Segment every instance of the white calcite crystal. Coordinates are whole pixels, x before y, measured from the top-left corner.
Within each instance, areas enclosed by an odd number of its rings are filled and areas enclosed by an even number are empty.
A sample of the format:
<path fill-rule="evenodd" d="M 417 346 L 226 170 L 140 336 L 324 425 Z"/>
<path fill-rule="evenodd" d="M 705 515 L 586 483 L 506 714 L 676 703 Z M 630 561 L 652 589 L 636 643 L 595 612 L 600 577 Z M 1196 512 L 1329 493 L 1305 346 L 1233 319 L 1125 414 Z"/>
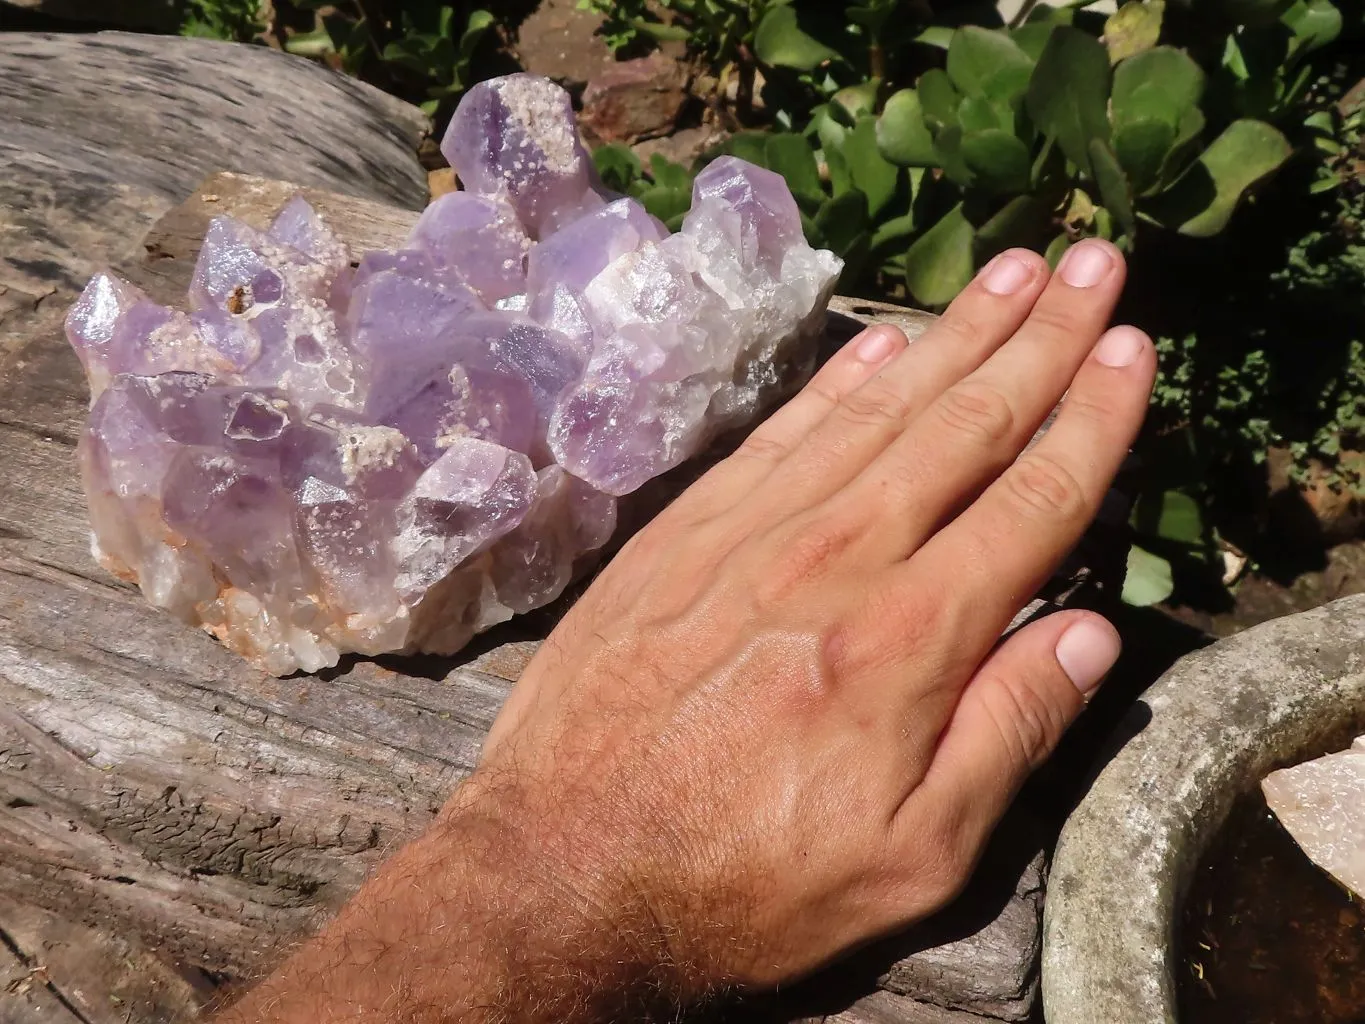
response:
<path fill-rule="evenodd" d="M 553 600 L 614 531 L 618 499 L 694 455 L 714 433 L 749 423 L 791 383 L 793 366 L 808 366 L 841 263 L 806 243 L 797 206 L 780 176 L 733 158 L 715 160 L 696 180 L 692 209 L 675 235 L 633 200 L 604 191 L 577 136 L 568 94 L 543 78 L 517 74 L 472 88 L 452 120 L 442 148 L 466 189 L 433 202 L 400 251 L 367 253 L 358 262 L 303 198 L 291 200 L 265 232 L 221 216 L 208 229 L 183 311 L 161 306 L 108 272 L 96 275 L 69 314 L 66 331 L 88 374 L 93 405 L 79 448 L 98 559 L 157 605 L 207 629 L 232 649 L 276 675 L 331 666 L 346 652 L 454 652 L 479 631 Z"/>
<path fill-rule="evenodd" d="M 1365 898 L 1365 736 L 1357 738 L 1352 748 L 1270 774 L 1261 784 L 1269 807 L 1311 860 L 1358 896 Z"/>

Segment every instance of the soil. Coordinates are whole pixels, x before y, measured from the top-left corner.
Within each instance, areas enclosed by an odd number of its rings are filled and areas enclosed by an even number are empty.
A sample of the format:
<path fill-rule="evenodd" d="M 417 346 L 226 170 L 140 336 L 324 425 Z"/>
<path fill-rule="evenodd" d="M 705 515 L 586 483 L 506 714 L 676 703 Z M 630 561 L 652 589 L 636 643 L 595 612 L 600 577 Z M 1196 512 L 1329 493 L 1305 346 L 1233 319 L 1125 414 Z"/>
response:
<path fill-rule="evenodd" d="M 1237 807 L 1198 869 L 1184 912 L 1177 983 L 1181 1019 L 1206 1024 L 1362 1024 L 1365 1020 L 1365 908 L 1325 873 L 1310 862 L 1270 812 L 1258 790 Z"/>
<path fill-rule="evenodd" d="M 1178 605 L 1165 606 L 1162 610 L 1179 622 L 1221 638 L 1274 618 L 1307 610 L 1341 598 L 1365 592 L 1365 540 L 1354 540 L 1315 554 L 1312 567 L 1296 572 L 1275 572 L 1268 569 L 1251 571 L 1225 599 L 1207 602 L 1203 608 Z"/>

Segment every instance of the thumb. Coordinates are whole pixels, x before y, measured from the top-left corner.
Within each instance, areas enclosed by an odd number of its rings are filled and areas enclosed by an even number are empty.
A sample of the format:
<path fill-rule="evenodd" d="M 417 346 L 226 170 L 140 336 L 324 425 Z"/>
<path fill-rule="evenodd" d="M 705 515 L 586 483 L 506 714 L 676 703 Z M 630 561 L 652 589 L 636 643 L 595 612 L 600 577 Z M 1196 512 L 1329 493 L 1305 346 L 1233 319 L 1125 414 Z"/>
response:
<path fill-rule="evenodd" d="M 957 812 L 967 834 L 984 841 L 1030 773 L 1051 755 L 1061 738 L 1117 660 L 1122 645 L 1118 633 L 1103 617 L 1087 611 L 1064 611 L 1027 625 L 994 650 L 969 681 L 941 738 L 929 770 L 904 807 L 926 800 Z"/>

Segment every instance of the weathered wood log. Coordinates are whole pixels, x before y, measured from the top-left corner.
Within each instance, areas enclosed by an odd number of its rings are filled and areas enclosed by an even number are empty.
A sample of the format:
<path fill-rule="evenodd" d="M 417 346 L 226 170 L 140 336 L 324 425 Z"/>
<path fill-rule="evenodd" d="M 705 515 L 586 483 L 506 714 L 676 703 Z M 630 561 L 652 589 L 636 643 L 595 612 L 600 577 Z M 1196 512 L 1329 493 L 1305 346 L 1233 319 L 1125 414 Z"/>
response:
<path fill-rule="evenodd" d="M 10 356 L 0 359 L 0 618 L 0 979 L 0 1021 L 188 1021 L 222 991 L 269 968 L 285 945 L 340 905 L 388 851 L 420 831 L 476 760 L 480 743 L 508 691 L 560 608 L 509 623 L 457 658 L 353 659 L 320 676 L 277 679 L 261 674 L 202 634 L 154 610 L 94 565 L 73 450 L 88 404 L 83 373 L 48 311 L 41 310 Z M 1026 829 L 1003 837 L 970 891 L 954 909 L 912 933 L 870 950 L 803 986 L 774 1012 L 788 1020 L 823 1013 L 844 1024 L 954 1024 L 963 1016 L 942 1006 L 1013 1020 L 1026 1016 L 1034 1000 L 1043 862 Z M 261 226 L 296 186 L 217 174 L 147 234 L 143 255 L 118 268 L 162 301 L 181 301 L 202 232 L 210 216 L 228 212 Z M 413 220 L 409 211 L 305 189 L 305 193 L 356 248 L 393 246 Z M 833 345 L 869 316 L 894 320 L 916 335 L 933 318 L 912 311 L 840 299 L 829 333 Z M 1074 578 L 1058 588 L 1075 598 Z"/>

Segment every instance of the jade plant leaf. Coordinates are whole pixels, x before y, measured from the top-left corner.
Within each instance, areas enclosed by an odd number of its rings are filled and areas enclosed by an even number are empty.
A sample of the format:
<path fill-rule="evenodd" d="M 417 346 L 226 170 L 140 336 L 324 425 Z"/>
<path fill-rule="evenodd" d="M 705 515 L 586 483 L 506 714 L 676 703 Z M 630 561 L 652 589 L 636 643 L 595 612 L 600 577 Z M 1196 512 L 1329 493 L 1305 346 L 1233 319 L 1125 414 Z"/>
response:
<path fill-rule="evenodd" d="M 823 194 L 818 167 L 811 146 L 803 136 L 792 133 L 775 133 L 766 140 L 763 165 L 783 176 L 794 195 L 799 198 L 822 198 Z"/>
<path fill-rule="evenodd" d="M 965 133 L 1003 127 L 995 108 L 987 99 L 975 96 L 967 96 L 961 102 L 958 112 L 958 122 Z"/>
<path fill-rule="evenodd" d="M 1091 141 L 1090 152 L 1095 179 L 1104 206 L 1113 216 L 1124 234 L 1131 236 L 1135 233 L 1136 227 L 1131 186 L 1112 148 L 1104 141 L 1097 139 Z"/>
<path fill-rule="evenodd" d="M 1105 21 L 1104 40 L 1111 62 L 1115 63 L 1154 47 L 1159 41 L 1165 6 L 1164 0 L 1129 0 Z"/>
<path fill-rule="evenodd" d="M 847 136 L 843 152 L 854 187 L 867 196 L 867 213 L 875 220 L 895 196 L 900 176 L 900 170 L 882 156 L 877 143 L 877 119 L 871 116 L 864 116 Z"/>
<path fill-rule="evenodd" d="M 959 203 L 911 245 L 905 257 L 906 284 L 911 295 L 922 304 L 929 306 L 941 306 L 952 300 L 970 281 L 974 272 L 973 246 L 974 230 Z"/>
<path fill-rule="evenodd" d="M 1157 604 L 1169 598 L 1174 590 L 1174 584 L 1171 564 L 1165 559 L 1133 544 L 1128 551 L 1126 576 L 1122 590 L 1122 602 L 1133 606 L 1145 607 Z"/>
<path fill-rule="evenodd" d="M 1154 118 L 1164 121 L 1175 129 L 1186 112 L 1198 105 L 1203 94 L 1205 82 L 1204 72 L 1195 61 L 1182 51 L 1172 47 L 1158 46 L 1121 61 L 1114 70 L 1112 97 L 1113 120 L 1116 126 L 1141 119 Z"/>
<path fill-rule="evenodd" d="M 855 188 L 838 197 L 832 198 L 824 202 L 816 214 L 814 221 L 826 244 L 838 254 L 842 256 L 852 249 L 860 237 L 867 235 L 868 217 L 868 204 L 864 195 Z"/>
<path fill-rule="evenodd" d="M 881 80 L 873 77 L 865 82 L 844 88 L 835 93 L 831 100 L 832 104 L 848 119 L 849 123 L 854 123 L 863 115 L 875 113 Z"/>
<path fill-rule="evenodd" d="M 1091 170 L 1089 144 L 1092 139 L 1109 140 L 1109 124 L 1106 107 L 1110 89 L 1110 63 L 1104 47 L 1088 33 L 1062 24 L 1054 29 L 1032 74 L 1027 91 L 1027 110 L 1034 124 L 1046 134 L 1056 139 L 1068 159 L 1085 173 Z"/>
<path fill-rule="evenodd" d="M 950 180 L 963 187 L 970 187 L 975 182 L 975 176 L 966 162 L 962 153 L 962 147 L 964 132 L 960 126 L 953 125 L 940 132 L 935 140 L 935 151 L 938 164 Z"/>
<path fill-rule="evenodd" d="M 1033 67 L 1033 61 L 1006 32 L 987 29 L 977 26 L 966 26 L 955 32 L 948 49 L 946 67 L 947 75 L 958 90 L 969 96 L 996 98 L 1022 90 Z"/>
<path fill-rule="evenodd" d="M 957 123 L 957 112 L 961 98 L 948 76 L 943 70 L 935 68 L 923 73 L 918 82 L 918 96 L 925 119 L 930 128 L 936 131 Z"/>
<path fill-rule="evenodd" d="M 903 89 L 890 97 L 876 126 L 876 139 L 882 154 L 890 161 L 903 166 L 929 167 L 938 165 L 933 148 L 933 139 L 926 124 L 918 93 L 915 89 Z"/>
<path fill-rule="evenodd" d="M 1143 495 L 1137 503 L 1132 516 L 1132 526 L 1142 534 L 1191 547 L 1197 547 L 1206 542 L 1206 528 L 1199 503 L 1189 495 L 1179 490 L 1167 490 L 1159 494 L 1152 492 Z"/>
<path fill-rule="evenodd" d="M 811 71 L 828 62 L 840 59 L 840 54 L 806 33 L 799 27 L 796 10 L 786 4 L 771 7 L 754 32 L 754 52 L 760 61 L 769 65 Z"/>
<path fill-rule="evenodd" d="M 1332 42 L 1340 35 L 1343 27 L 1343 20 L 1340 10 L 1328 0 L 1298 0 L 1284 12 L 1280 19 L 1291 31 L 1294 37 L 1290 54 L 1295 57 L 1303 56 Z"/>
<path fill-rule="evenodd" d="M 1130 180 L 1134 193 L 1140 195 L 1157 182 L 1162 165 L 1175 140 L 1175 128 L 1164 121 L 1154 118 L 1142 118 L 1115 126 L 1113 146 L 1118 161 Z"/>
<path fill-rule="evenodd" d="M 1232 123 L 1167 191 L 1156 197 L 1149 212 L 1162 224 L 1192 237 L 1208 237 L 1224 230 L 1244 192 L 1279 168 L 1290 156 L 1292 148 L 1286 138 L 1273 126 L 1257 120 L 1243 119 Z"/>
<path fill-rule="evenodd" d="M 974 253 L 978 265 L 982 265 L 997 253 L 1014 246 L 1033 248 L 1046 236 L 1045 232 L 1051 220 L 1051 212 L 1047 204 L 1030 195 L 1021 195 L 1013 198 L 975 231 Z"/>
<path fill-rule="evenodd" d="M 1030 185 L 1031 156 L 1027 147 L 1016 136 L 997 128 L 990 128 L 985 130 L 965 133 L 962 139 L 961 154 L 966 165 L 975 177 L 977 185 L 997 193 L 1014 193 L 1026 191 Z"/>

